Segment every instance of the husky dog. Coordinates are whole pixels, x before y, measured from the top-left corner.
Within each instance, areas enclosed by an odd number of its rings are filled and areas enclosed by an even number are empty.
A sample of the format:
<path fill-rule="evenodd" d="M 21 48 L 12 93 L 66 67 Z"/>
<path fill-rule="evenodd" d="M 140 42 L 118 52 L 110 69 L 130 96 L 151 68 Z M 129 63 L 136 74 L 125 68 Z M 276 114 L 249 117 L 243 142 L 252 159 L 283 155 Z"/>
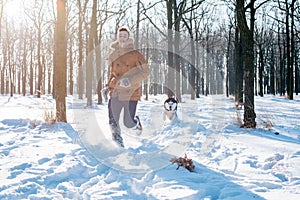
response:
<path fill-rule="evenodd" d="M 164 103 L 164 112 L 163 119 L 166 120 L 166 118 L 170 120 L 171 121 L 175 119 L 177 119 L 177 109 L 178 101 L 173 97 L 169 97 Z"/>

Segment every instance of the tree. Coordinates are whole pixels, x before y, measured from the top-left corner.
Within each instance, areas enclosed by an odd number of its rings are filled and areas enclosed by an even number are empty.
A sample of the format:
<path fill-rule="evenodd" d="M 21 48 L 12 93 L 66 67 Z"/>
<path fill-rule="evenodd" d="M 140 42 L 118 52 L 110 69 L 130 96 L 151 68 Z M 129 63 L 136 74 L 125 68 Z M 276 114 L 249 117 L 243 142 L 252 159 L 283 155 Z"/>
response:
<path fill-rule="evenodd" d="M 278 10 L 281 12 L 283 19 L 275 19 L 278 23 L 279 28 L 280 24 L 285 26 L 280 29 L 280 27 L 277 32 L 278 36 L 278 46 L 280 53 L 280 74 L 279 91 L 281 95 L 287 94 L 287 98 L 291 100 L 293 99 L 294 88 L 296 92 L 297 81 L 298 83 L 297 76 L 298 72 L 297 71 L 297 63 L 296 56 L 297 58 L 296 48 L 295 44 L 297 44 L 296 37 L 297 36 L 296 31 L 295 19 L 297 19 L 297 10 L 299 10 L 296 5 L 297 1 L 295 0 L 287 1 L 289 0 L 284 0 L 282 1 L 278 0 Z M 276 18 L 278 18 L 277 13 L 276 14 Z"/>
<path fill-rule="evenodd" d="M 69 38 L 69 76 L 68 80 L 69 84 L 69 91 L 70 95 L 73 95 L 74 89 L 73 70 L 74 72 L 73 57 L 73 39 L 72 34 L 73 36 L 73 31 L 70 33 L 68 33 L 72 35 Z"/>
<path fill-rule="evenodd" d="M 86 86 L 87 102 L 87 106 L 91 106 L 92 104 L 92 95 L 93 75 L 93 66 L 95 63 L 95 48 L 98 44 L 97 33 L 97 23 L 96 19 L 97 9 L 97 0 L 93 0 L 92 16 L 91 18 L 89 34 L 88 49 L 89 54 L 88 55 L 87 59 L 86 72 Z"/>
<path fill-rule="evenodd" d="M 200 72 L 195 69 L 197 69 L 196 64 L 196 49 L 195 36 L 194 32 L 196 32 L 196 39 L 198 39 L 197 36 L 198 32 L 195 25 L 195 27 L 193 26 L 197 23 L 196 19 L 201 21 L 204 15 L 205 11 L 200 12 L 202 13 L 197 12 L 197 10 L 204 1 L 205 0 L 197 1 L 192 0 L 189 5 L 191 6 L 187 6 L 187 2 L 186 0 L 181 2 L 178 6 L 178 8 L 173 12 L 178 12 L 179 13 L 175 15 L 175 32 L 176 30 L 175 37 L 177 32 L 178 34 L 180 25 L 178 21 L 178 20 L 182 20 L 189 33 L 191 58 L 190 59 L 190 72 L 189 76 L 190 78 L 189 80 L 191 88 L 190 93 L 191 91 L 191 99 L 194 100 L 196 96 L 196 75 Z M 186 14 L 189 14 L 189 18 L 188 16 L 186 20 L 183 16 Z M 195 12 L 199 14 L 199 16 L 196 16 Z M 178 39 L 174 39 L 179 43 Z"/>
<path fill-rule="evenodd" d="M 111 17 L 109 14 L 110 11 L 108 9 L 108 1 L 110 0 L 106 0 L 106 1 L 102 3 L 103 8 L 102 6 L 100 9 L 99 18 L 101 18 L 96 20 L 100 23 L 96 26 L 100 28 L 99 29 L 98 38 L 95 39 L 95 43 L 96 49 L 95 47 L 96 61 L 96 66 L 98 82 L 97 83 L 98 104 L 102 104 L 103 102 L 101 91 L 104 85 L 103 81 L 104 79 L 104 73 L 103 56 L 102 57 L 103 52 L 101 48 L 103 37 L 103 30 L 104 26 L 109 18 Z"/>
<path fill-rule="evenodd" d="M 22 93 L 24 97 L 26 93 L 26 89 L 27 73 L 27 42 L 25 38 L 26 38 L 27 34 L 27 28 L 23 33 L 23 45 L 22 50 L 23 50 L 22 54 L 23 52 L 23 61 L 21 65 L 22 65 Z"/>
<path fill-rule="evenodd" d="M 137 13 L 136 26 L 135 41 L 135 49 L 138 49 L 139 47 L 139 35 L 140 23 L 141 7 L 141 0 L 138 0 L 137 5 Z"/>
<path fill-rule="evenodd" d="M 77 79 L 78 85 L 78 89 L 79 99 L 83 99 L 84 88 L 83 67 L 83 30 L 84 18 L 86 11 L 88 0 L 85 0 L 83 7 L 81 4 L 81 0 L 79 0 L 77 1 L 78 11 L 79 9 L 78 14 L 78 81 Z"/>
<path fill-rule="evenodd" d="M 167 12 L 168 30 L 168 38 L 167 36 L 168 42 L 168 57 L 167 61 L 168 65 L 167 86 L 167 91 L 166 91 L 168 96 L 174 96 L 175 77 L 174 71 L 173 48 L 173 30 L 172 32 L 173 24 L 173 16 L 172 18 L 173 12 L 174 0 L 166 0 L 167 8 Z"/>
<path fill-rule="evenodd" d="M 293 99 L 293 69 L 291 55 L 291 47 L 290 22 L 290 6 L 288 2 L 288 0 L 285 0 L 285 10 L 286 14 L 285 18 L 286 36 L 286 43 L 287 69 L 287 93 L 288 99 Z M 293 2 L 295 1 L 293 0 L 292 0 Z"/>
<path fill-rule="evenodd" d="M 66 113 L 66 102 L 65 98 L 67 94 L 66 83 L 66 61 L 67 57 L 66 54 L 67 50 L 66 45 L 66 29 L 65 31 L 66 25 L 66 0 L 57 0 L 57 18 L 55 28 L 55 32 L 54 57 L 54 97 L 56 101 L 56 122 L 67 122 Z"/>
<path fill-rule="evenodd" d="M 233 62 L 232 56 L 233 58 L 232 51 L 232 33 L 233 25 L 234 24 L 230 23 L 229 28 L 227 42 L 226 59 L 226 69 L 227 67 L 226 76 L 226 96 L 229 97 L 229 95 L 233 95 L 234 93 L 234 78 L 233 67 L 232 60 Z"/>
<path fill-rule="evenodd" d="M 288 99 L 293 100 L 294 84 L 294 63 L 296 54 L 295 45 L 295 36 L 294 32 L 295 19 L 294 21 L 295 6 L 296 0 L 292 0 L 291 4 L 289 5 L 288 5 L 287 0 L 286 1 L 286 6 L 288 6 L 290 6 L 291 14 L 289 17 L 291 17 L 291 23 L 290 27 L 291 31 L 291 37 L 290 42 L 291 46 L 290 51 L 290 64 L 288 67 L 289 77 Z M 288 29 L 289 27 L 288 22 L 286 28 Z"/>
<path fill-rule="evenodd" d="M 42 56 L 41 52 L 42 48 L 42 31 L 44 24 L 44 12 L 45 10 L 43 9 L 44 5 L 44 0 L 40 1 L 35 1 L 34 9 L 30 8 L 26 11 L 26 14 L 31 21 L 33 22 L 34 26 L 37 31 L 37 53 L 38 73 L 38 79 L 36 87 L 37 97 L 40 98 L 42 91 L 42 82 L 44 74 L 43 73 L 43 68 L 41 60 Z"/>
<path fill-rule="evenodd" d="M 173 64 L 175 71 L 175 81 L 176 79 L 175 88 L 176 88 L 175 93 L 177 98 L 180 103 L 181 101 L 181 92 L 180 88 L 181 83 L 180 79 L 181 75 L 180 76 L 181 70 L 181 65 L 182 65 L 180 57 L 180 44 L 181 40 L 180 35 L 180 23 L 182 19 L 183 15 L 182 11 L 184 8 L 186 4 L 186 2 L 181 2 L 178 6 L 176 0 L 174 2 L 173 8 L 174 16 L 174 27 L 175 31 L 174 36 L 174 51 Z"/>
<path fill-rule="evenodd" d="M 33 61 L 34 57 L 34 41 L 35 43 L 33 32 L 31 29 L 29 36 L 30 34 L 30 57 L 29 74 L 29 82 L 30 90 L 30 94 L 33 95 L 34 91 L 34 59 Z"/>
<path fill-rule="evenodd" d="M 250 29 L 248 26 L 246 18 L 246 11 L 247 7 L 245 7 L 245 0 L 237 0 L 236 5 L 236 10 L 238 26 L 240 34 L 241 39 L 242 51 L 244 74 L 243 76 L 244 80 L 244 122 L 243 127 L 248 128 L 252 128 L 256 127 L 256 122 L 255 120 L 256 116 L 254 108 L 254 43 L 253 36 L 254 16 L 255 12 L 254 11 L 254 4 L 255 0 L 251 0 L 249 4 L 251 14 Z"/>
<path fill-rule="evenodd" d="M 2 57 L 0 60 L 0 94 L 4 94 L 4 73 L 5 75 L 4 71 L 5 71 L 3 67 L 2 66 Z M 2 28 L 2 24 L 3 8 L 3 0 L 0 0 L 0 47 L 1 45 L 2 31 L 1 26 Z"/>

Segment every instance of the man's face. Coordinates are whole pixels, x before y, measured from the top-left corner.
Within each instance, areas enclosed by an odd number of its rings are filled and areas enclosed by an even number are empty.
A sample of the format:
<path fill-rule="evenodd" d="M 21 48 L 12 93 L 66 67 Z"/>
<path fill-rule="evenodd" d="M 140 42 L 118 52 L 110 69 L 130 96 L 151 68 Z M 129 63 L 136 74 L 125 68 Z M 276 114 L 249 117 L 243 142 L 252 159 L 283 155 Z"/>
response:
<path fill-rule="evenodd" d="M 129 37 L 129 35 L 127 31 L 120 31 L 118 34 L 118 39 L 119 43 L 124 43 Z"/>

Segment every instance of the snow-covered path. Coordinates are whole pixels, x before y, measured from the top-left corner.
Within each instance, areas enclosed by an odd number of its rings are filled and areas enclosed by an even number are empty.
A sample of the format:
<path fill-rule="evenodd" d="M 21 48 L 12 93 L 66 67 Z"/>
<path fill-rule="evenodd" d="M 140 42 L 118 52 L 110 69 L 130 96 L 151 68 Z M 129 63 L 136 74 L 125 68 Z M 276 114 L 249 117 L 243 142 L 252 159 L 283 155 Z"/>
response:
<path fill-rule="evenodd" d="M 162 120 L 162 104 L 165 96 L 151 97 L 150 101 L 139 101 L 138 113 L 146 130 L 140 138 L 129 132 L 123 132 L 126 150 L 120 150 L 113 146 L 107 127 L 107 105 L 98 105 L 91 108 L 84 108 L 85 102 L 68 97 L 68 124 L 64 123 L 48 124 L 43 122 L 43 113 L 54 108 L 53 99 L 48 96 L 38 99 L 28 96 L 24 97 L 18 96 L 14 97 L 0 96 L 0 199 L 207 199 L 300 199 L 300 118 L 300 98 L 290 101 L 280 97 L 267 96 L 263 98 L 255 97 L 258 129 L 239 129 L 239 122 L 242 111 L 235 110 L 233 101 L 222 96 L 202 97 L 196 101 L 190 101 L 186 96 L 178 109 L 179 123 L 167 123 Z M 183 156 L 184 152 L 196 163 L 195 173 L 170 164 L 169 159 L 174 156 Z"/>

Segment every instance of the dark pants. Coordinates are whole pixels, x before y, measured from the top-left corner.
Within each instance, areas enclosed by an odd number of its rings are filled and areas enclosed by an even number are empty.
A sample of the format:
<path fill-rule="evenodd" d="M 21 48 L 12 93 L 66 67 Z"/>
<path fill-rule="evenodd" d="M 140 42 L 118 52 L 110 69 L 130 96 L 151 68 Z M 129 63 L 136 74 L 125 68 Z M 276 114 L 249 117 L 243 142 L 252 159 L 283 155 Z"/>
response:
<path fill-rule="evenodd" d="M 139 101 L 119 101 L 118 98 L 110 98 L 109 102 L 108 102 L 109 122 L 109 124 L 119 124 L 120 114 L 123 108 L 124 110 L 123 123 L 127 128 L 131 128 L 135 126 L 137 122 L 134 119 L 136 112 L 137 102 Z"/>

